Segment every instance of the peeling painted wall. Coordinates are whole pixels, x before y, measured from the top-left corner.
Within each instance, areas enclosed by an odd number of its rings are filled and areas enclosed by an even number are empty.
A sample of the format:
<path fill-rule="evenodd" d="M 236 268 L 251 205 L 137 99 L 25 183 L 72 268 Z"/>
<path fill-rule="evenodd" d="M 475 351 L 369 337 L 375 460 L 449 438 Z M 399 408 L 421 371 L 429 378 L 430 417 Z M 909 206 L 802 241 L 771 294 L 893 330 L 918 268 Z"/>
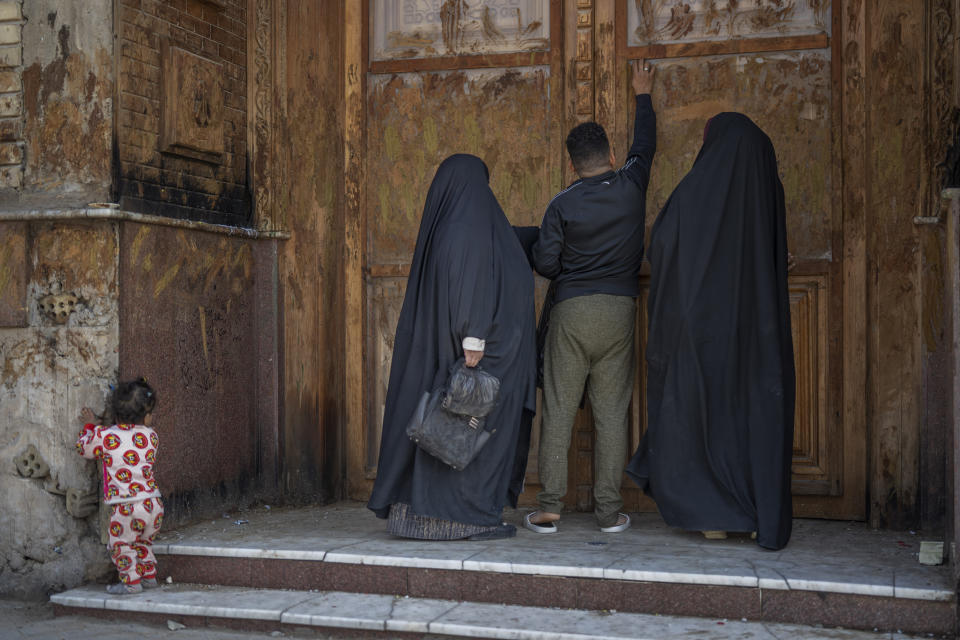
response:
<path fill-rule="evenodd" d="M 113 2 L 109 0 L 86 0 L 82 2 L 64 2 L 57 0 L 32 0 L 23 6 L 23 79 L 25 162 L 23 185 L 16 198 L 23 205 L 34 207 L 80 206 L 93 201 L 109 201 L 112 178 L 111 165 L 113 125 Z M 2 200 L 9 202 L 14 194 L 8 192 Z"/>
<path fill-rule="evenodd" d="M 116 228 L 111 224 L 0 223 L 0 331 L 0 499 L 0 594 L 33 597 L 81 583 L 110 569 L 106 552 L 100 541 L 95 513 L 73 518 L 67 511 L 67 498 L 81 496 L 89 500 L 98 490 L 94 463 L 79 458 L 73 446 L 79 429 L 79 409 L 86 404 L 99 409 L 117 370 L 119 329 Z M 50 294 L 73 294 L 78 302 L 62 325 L 40 311 L 40 301 Z M 50 471 L 24 478 L 15 461 L 32 446 L 36 460 L 42 459 Z"/>

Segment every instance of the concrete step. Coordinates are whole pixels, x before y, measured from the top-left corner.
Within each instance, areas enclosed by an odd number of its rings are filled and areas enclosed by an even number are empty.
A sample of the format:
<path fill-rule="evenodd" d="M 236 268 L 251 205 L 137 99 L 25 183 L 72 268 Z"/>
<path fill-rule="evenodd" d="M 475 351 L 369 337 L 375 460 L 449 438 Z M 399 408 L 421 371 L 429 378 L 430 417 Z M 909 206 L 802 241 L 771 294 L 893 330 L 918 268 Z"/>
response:
<path fill-rule="evenodd" d="M 712 618 L 820 625 L 856 629 L 949 634 L 955 631 L 957 603 L 946 567 L 921 567 L 917 562 L 918 542 L 902 533 L 872 531 L 860 524 L 797 520 L 794 536 L 786 550 L 773 553 L 760 549 L 746 535 L 716 542 L 665 527 L 656 514 L 634 514 L 634 528 L 622 534 L 599 534 L 590 515 L 565 513 L 559 534 L 542 537 L 522 529 L 514 539 L 483 542 L 424 542 L 392 538 L 360 504 L 289 510 L 255 510 L 163 534 L 155 545 L 161 577 L 183 582 L 251 588 L 352 592 L 483 603 Z M 506 518 L 519 521 L 521 515 L 513 511 Z"/>
<path fill-rule="evenodd" d="M 102 585 L 90 585 L 52 596 L 51 600 L 60 615 L 79 615 L 160 624 L 170 620 L 191 628 L 211 626 L 299 635 L 308 630 L 336 635 L 346 630 L 394 638 L 399 634 L 526 640 L 668 640 L 672 638 L 707 637 L 716 640 L 747 638 L 759 640 L 830 638 L 836 640 L 877 640 L 881 638 L 908 638 L 900 633 L 881 633 L 740 620 L 676 617 L 604 611 L 592 611 L 506 605 L 347 592 L 315 592 L 295 590 L 250 589 L 178 583 L 134 595 L 114 596 L 106 594 Z"/>

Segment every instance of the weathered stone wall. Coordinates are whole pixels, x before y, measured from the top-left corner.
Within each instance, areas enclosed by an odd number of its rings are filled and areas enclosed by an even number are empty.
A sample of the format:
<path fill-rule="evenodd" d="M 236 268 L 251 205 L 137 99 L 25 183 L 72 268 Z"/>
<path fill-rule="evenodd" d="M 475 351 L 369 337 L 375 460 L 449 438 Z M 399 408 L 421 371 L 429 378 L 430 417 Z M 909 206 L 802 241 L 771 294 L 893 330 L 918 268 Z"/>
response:
<path fill-rule="evenodd" d="M 32 207 L 73 207 L 109 200 L 112 179 L 111 164 L 113 125 L 113 0 L 86 0 L 82 2 L 63 2 L 59 0 L 31 0 L 23 6 L 24 25 L 22 31 L 24 172 L 21 189 L 6 189 L 0 202 Z"/>
<path fill-rule="evenodd" d="M 247 191 L 246 32 L 246 0 L 232 0 L 214 3 L 197 0 L 123 0 L 119 4 L 119 41 L 118 184 L 120 202 L 124 210 L 227 224 L 248 224 L 250 207 Z"/>
<path fill-rule="evenodd" d="M 118 311 L 117 228 L 112 224 L 33 222 L 0 222 L 0 450 L 0 594 L 35 596 L 77 584 L 109 569 L 106 551 L 100 542 L 96 514 L 98 488 L 94 463 L 79 458 L 73 446 L 79 429 L 79 409 L 86 404 L 99 409 L 118 368 L 119 315 Z M 58 319 L 44 310 L 59 311 L 61 301 L 65 306 Z"/>
<path fill-rule="evenodd" d="M 0 4 L 0 206 L 0 303 L 0 547 L 0 593 L 31 597 L 74 585 L 111 569 L 98 531 L 98 487 L 94 463 L 81 459 L 74 450 L 82 405 L 101 408 L 119 367 L 118 230 L 116 223 L 27 216 L 14 211 L 26 209 L 67 209 L 110 199 L 113 120 L 113 0 L 93 0 L 67 3 L 57 0 L 3 0 Z"/>

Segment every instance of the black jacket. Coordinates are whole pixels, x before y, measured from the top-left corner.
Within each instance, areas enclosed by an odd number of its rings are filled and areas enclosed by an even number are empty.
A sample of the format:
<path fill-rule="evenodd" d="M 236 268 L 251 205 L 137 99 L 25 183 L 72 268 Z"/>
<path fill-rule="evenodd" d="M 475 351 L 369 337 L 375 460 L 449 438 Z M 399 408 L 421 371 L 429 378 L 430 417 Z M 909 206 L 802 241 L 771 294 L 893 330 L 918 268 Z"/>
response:
<path fill-rule="evenodd" d="M 643 253 L 646 192 L 656 144 L 656 120 L 649 94 L 637 95 L 633 142 L 625 165 L 618 170 L 578 180 L 555 196 L 548 206 L 541 225 L 539 238 L 533 249 L 533 258 L 536 270 L 542 275 L 555 281 L 555 303 L 573 297 L 600 293 L 636 297 L 639 293 L 638 279 Z"/>

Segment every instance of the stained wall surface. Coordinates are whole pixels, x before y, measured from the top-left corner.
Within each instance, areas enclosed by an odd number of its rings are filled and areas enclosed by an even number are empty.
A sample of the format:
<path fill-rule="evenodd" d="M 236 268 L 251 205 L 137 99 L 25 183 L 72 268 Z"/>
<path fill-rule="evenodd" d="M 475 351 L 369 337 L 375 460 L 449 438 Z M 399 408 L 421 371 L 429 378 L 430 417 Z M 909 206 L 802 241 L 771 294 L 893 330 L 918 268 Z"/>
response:
<path fill-rule="evenodd" d="M 258 241 L 214 233 L 197 233 L 174 227 L 123 222 L 120 229 L 119 278 L 119 379 L 145 376 L 158 393 L 159 401 L 153 424 L 161 439 L 156 474 L 167 508 L 166 526 L 245 505 L 261 497 L 261 475 L 272 480 L 276 423 L 259 414 L 261 406 L 275 403 L 276 389 L 261 387 L 258 373 L 262 367 L 270 368 L 275 354 L 268 337 L 276 333 L 276 313 L 260 306 L 261 291 L 274 286 L 271 252 Z"/>

